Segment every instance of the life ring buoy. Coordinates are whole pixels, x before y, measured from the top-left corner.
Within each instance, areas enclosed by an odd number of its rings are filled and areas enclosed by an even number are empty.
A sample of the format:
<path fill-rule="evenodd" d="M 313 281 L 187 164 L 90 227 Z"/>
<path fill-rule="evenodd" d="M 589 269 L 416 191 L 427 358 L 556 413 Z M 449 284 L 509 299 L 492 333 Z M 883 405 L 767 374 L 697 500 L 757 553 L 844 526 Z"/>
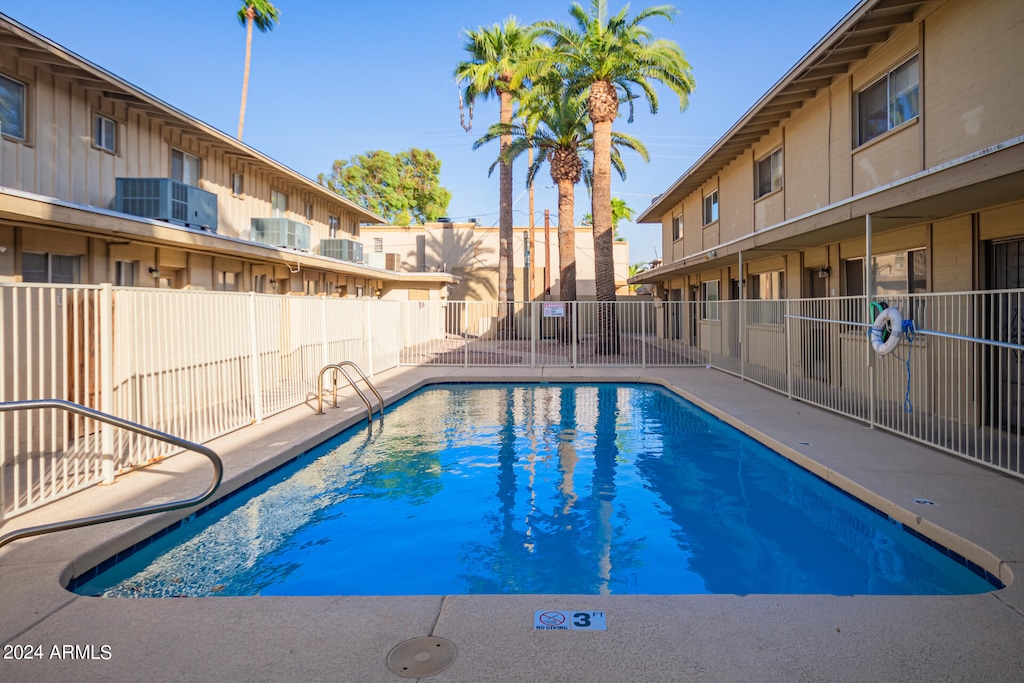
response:
<path fill-rule="evenodd" d="M 891 353 L 899 343 L 902 333 L 903 318 L 896 307 L 888 307 L 878 314 L 871 327 L 870 337 L 873 350 L 881 356 Z M 888 331 L 888 337 L 883 336 Z"/>

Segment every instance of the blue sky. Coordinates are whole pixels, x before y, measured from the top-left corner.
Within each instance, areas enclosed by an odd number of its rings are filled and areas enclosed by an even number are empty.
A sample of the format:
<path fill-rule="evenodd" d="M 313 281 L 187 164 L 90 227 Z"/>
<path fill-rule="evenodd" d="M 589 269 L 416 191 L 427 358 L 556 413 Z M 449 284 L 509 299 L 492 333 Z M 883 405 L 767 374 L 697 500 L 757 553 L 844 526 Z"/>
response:
<path fill-rule="evenodd" d="M 430 148 L 442 159 L 442 183 L 454 194 L 448 214 L 456 220 L 478 218 L 484 227 L 497 224 L 498 178 L 486 174 L 497 153 L 497 143 L 474 152 L 471 144 L 497 117 L 497 102 L 489 101 L 476 106 L 473 133 L 467 135 L 459 125 L 458 92 L 451 71 L 462 56 L 462 30 L 492 24 L 514 14 L 524 23 L 547 19 L 569 22 L 568 1 L 371 0 L 344 3 L 337 0 L 280 0 L 281 22 L 270 34 L 255 33 L 244 141 L 300 173 L 313 178 L 329 169 L 334 160 L 376 148 L 396 152 L 411 147 Z M 675 40 L 688 56 L 697 84 L 688 109 L 680 113 L 677 97 L 662 89 L 656 117 L 642 104 L 632 125 L 623 120 L 615 127 L 642 139 L 651 151 L 650 164 L 633 155 L 626 156 L 627 180 L 613 179 L 613 191 L 639 212 L 668 187 L 855 5 L 855 0 L 724 0 L 717 3 L 685 1 L 674 3 L 680 12 L 673 23 L 655 18 L 648 25 L 657 36 Z M 245 32 L 235 17 L 239 0 L 181 0 L 171 3 L 122 1 L 5 0 L 0 11 L 151 94 L 229 134 L 236 133 L 244 58 Z M 660 251 L 660 227 L 623 225 L 620 232 L 631 242 L 631 262 L 650 260 Z M 538 226 L 547 207 L 556 222 L 557 198 L 545 169 L 540 175 L 534 199 Z M 516 226 L 529 224 L 524 163 L 515 167 Z M 577 186 L 577 219 L 589 211 L 589 198 L 583 185 Z M 658 1 L 633 3 L 634 9 L 655 5 Z M 609 4 L 616 12 L 623 4 L 614 0 Z"/>

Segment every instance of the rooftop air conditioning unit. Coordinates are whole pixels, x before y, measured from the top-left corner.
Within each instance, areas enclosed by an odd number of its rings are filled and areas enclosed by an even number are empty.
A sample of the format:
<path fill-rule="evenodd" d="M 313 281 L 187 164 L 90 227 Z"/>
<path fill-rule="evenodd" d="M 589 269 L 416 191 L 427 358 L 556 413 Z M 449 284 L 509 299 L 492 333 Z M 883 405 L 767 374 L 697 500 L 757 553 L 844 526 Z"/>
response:
<path fill-rule="evenodd" d="M 251 218 L 250 240 L 272 246 L 288 248 L 299 250 L 309 250 L 311 229 L 309 225 L 282 217 L 270 217 L 266 218 Z"/>
<path fill-rule="evenodd" d="M 366 255 L 366 264 L 371 267 L 393 271 L 399 271 L 401 268 L 401 256 L 397 253 L 393 253 L 371 252 Z"/>
<path fill-rule="evenodd" d="M 218 215 L 216 195 L 196 187 L 168 178 L 116 178 L 115 191 L 115 210 L 123 213 L 173 222 L 187 227 L 206 230 L 216 233 Z"/>
<path fill-rule="evenodd" d="M 320 246 L 320 254 L 326 257 L 356 263 L 363 263 L 363 247 L 362 243 L 354 240 L 337 238 L 321 239 Z"/>

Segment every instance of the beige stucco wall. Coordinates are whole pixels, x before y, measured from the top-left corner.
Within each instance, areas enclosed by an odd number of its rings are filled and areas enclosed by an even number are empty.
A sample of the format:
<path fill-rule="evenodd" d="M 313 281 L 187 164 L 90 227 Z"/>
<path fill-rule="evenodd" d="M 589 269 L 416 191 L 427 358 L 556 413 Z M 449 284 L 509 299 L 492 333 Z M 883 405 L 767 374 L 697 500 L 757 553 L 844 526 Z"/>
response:
<path fill-rule="evenodd" d="M 662 215 L 663 245 L 666 265 L 715 247 L 719 244 L 791 220 L 970 153 L 1024 134 L 1024 89 L 1019 82 L 1024 67 L 1024 13 L 1020 2 L 980 0 L 937 2 L 919 8 L 915 22 L 895 29 L 888 39 L 826 87 L 734 159 L 728 166 Z M 980 241 L 1024 236 L 1024 203 L 967 214 L 943 216 L 894 232 L 877 229 L 873 248 L 876 254 L 922 248 L 928 249 L 929 288 L 933 291 L 960 291 L 984 285 L 979 280 Z M 857 93 L 917 54 L 920 68 L 920 115 L 862 145 L 857 145 Z M 826 288 L 831 293 L 844 294 L 840 275 L 842 260 L 864 256 L 864 240 L 860 237 L 838 243 L 823 236 L 822 246 L 787 254 L 787 291 L 790 296 L 804 295 L 806 269 L 830 267 Z M 754 196 L 757 162 L 781 147 L 783 151 L 783 188 L 759 199 Z M 702 227 L 702 197 L 716 186 L 720 191 L 720 219 L 717 224 Z M 683 240 L 671 240 L 671 216 L 682 212 L 684 219 Z M 673 278 L 666 283 L 670 288 L 689 287 L 689 278 Z M 760 266 L 749 260 L 752 273 Z"/>
<path fill-rule="evenodd" d="M 375 239 L 380 239 L 384 254 L 397 254 L 400 259 L 400 272 L 414 272 L 443 270 L 461 278 L 459 283 L 451 287 L 449 299 L 458 300 L 496 300 L 498 295 L 497 267 L 500 247 L 497 227 L 476 226 L 471 223 L 439 224 L 404 226 L 363 226 L 361 238 L 366 255 L 373 250 Z M 577 293 L 580 298 L 595 297 L 593 237 L 589 227 L 577 227 L 575 234 L 577 278 Z M 513 231 L 513 264 L 515 283 L 514 300 L 529 300 L 529 271 L 525 260 L 530 231 L 528 227 L 516 226 Z M 531 265 L 534 277 L 534 299 L 544 297 L 545 230 L 540 226 L 534 229 L 534 252 Z M 557 297 L 559 290 L 558 228 L 550 226 L 550 279 L 553 297 Z M 624 287 L 628 275 L 629 257 L 628 242 L 615 242 L 614 249 L 616 282 Z"/>
<path fill-rule="evenodd" d="M 359 233 L 357 215 L 340 202 L 333 202 L 298 179 L 284 175 L 254 157 L 247 158 L 235 151 L 228 153 L 184 131 L 183 127 L 160 120 L 120 100 L 103 97 L 98 90 L 86 90 L 72 80 L 57 76 L 43 68 L 0 49 L 0 73 L 26 85 L 26 139 L 22 141 L 3 136 L 0 185 L 50 197 L 110 209 L 114 206 L 116 177 L 170 177 L 172 147 L 201 158 L 199 187 L 218 196 L 218 233 L 225 236 L 249 239 L 250 218 L 271 216 L 270 191 L 275 189 L 288 194 L 288 218 L 311 225 L 311 245 L 329 236 L 328 215 L 338 215 L 341 237 Z M 92 146 L 93 117 L 97 112 L 117 123 L 117 150 L 115 154 Z M 231 172 L 243 173 L 245 190 L 241 196 L 232 196 Z M 313 220 L 305 220 L 305 203 L 313 203 Z"/>
<path fill-rule="evenodd" d="M 1024 109 L 1024 86 L 1021 82 L 1024 66 L 1024 21 L 1019 0 L 974 0 L 970 2 L 949 2 L 941 4 L 924 22 L 924 114 L 927 127 L 925 163 L 932 166 L 1020 135 Z"/>

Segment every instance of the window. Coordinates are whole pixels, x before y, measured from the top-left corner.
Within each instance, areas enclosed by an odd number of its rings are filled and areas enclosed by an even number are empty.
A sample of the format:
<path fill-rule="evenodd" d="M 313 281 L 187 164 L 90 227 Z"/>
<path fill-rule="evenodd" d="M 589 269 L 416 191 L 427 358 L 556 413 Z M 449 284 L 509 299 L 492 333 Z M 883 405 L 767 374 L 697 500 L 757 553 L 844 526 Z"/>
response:
<path fill-rule="evenodd" d="M 115 121 L 99 114 L 94 114 L 93 139 L 93 145 L 98 148 L 113 153 L 117 152 L 116 139 L 117 125 Z"/>
<path fill-rule="evenodd" d="M 288 206 L 288 197 L 285 193 L 275 190 L 271 190 L 271 201 L 272 215 L 275 217 L 284 217 L 286 214 Z"/>
<path fill-rule="evenodd" d="M 718 189 L 704 197 L 703 212 L 703 225 L 707 225 L 716 221 L 719 219 L 719 206 Z"/>
<path fill-rule="evenodd" d="M 200 175 L 200 159 L 195 156 L 177 149 L 172 148 L 171 159 L 171 178 L 180 182 L 193 186 L 198 187 Z"/>
<path fill-rule="evenodd" d="M 874 286 L 873 296 L 882 297 L 927 292 L 927 257 L 925 249 L 916 249 L 903 252 L 876 255 L 872 259 Z M 846 279 L 846 296 L 865 295 L 865 288 L 863 268 L 863 258 L 845 260 L 844 264 Z"/>
<path fill-rule="evenodd" d="M 784 321 L 784 305 L 777 301 L 785 298 L 785 271 L 774 271 L 749 276 L 749 297 L 752 301 L 750 305 L 750 323 L 755 324 L 768 324 L 781 325 Z"/>
<path fill-rule="evenodd" d="M 858 94 L 858 144 L 863 144 L 919 115 L 919 78 L 918 57 L 915 56 Z"/>
<path fill-rule="evenodd" d="M 131 261 L 125 261 L 119 260 L 115 262 L 115 285 L 120 286 L 135 286 L 136 282 L 136 275 L 138 266 L 137 262 Z"/>
<path fill-rule="evenodd" d="M 373 253 L 383 253 L 383 238 L 373 238 Z"/>
<path fill-rule="evenodd" d="M 782 149 L 780 148 L 764 159 L 757 163 L 757 193 L 756 197 L 759 198 L 782 188 L 783 171 L 782 170 Z"/>
<path fill-rule="evenodd" d="M 307 222 L 311 222 L 313 219 L 313 214 L 314 208 L 312 203 L 306 202 L 304 209 L 304 215 Z"/>
<path fill-rule="evenodd" d="M 3 135 L 22 140 L 26 138 L 25 124 L 26 116 L 26 85 L 0 75 L 0 131 Z"/>
<path fill-rule="evenodd" d="M 267 280 L 268 278 L 266 274 L 262 274 L 258 275 L 253 275 L 253 291 L 257 293 L 266 293 Z"/>
<path fill-rule="evenodd" d="M 702 319 L 707 320 L 720 320 L 719 309 L 719 279 L 702 283 Z"/>
<path fill-rule="evenodd" d="M 237 291 L 238 274 L 234 272 L 220 271 L 217 275 L 217 291 Z"/>
<path fill-rule="evenodd" d="M 232 184 L 232 194 L 237 197 L 242 196 L 244 191 L 244 176 L 240 173 L 234 172 L 231 174 Z"/>
<path fill-rule="evenodd" d="M 682 238 L 683 219 L 681 214 L 672 217 L 672 240 L 677 241 Z"/>
<path fill-rule="evenodd" d="M 337 236 L 339 228 L 339 220 L 337 216 L 333 215 L 329 215 L 328 219 L 329 233 L 329 237 L 332 238 L 338 237 Z"/>
<path fill-rule="evenodd" d="M 56 283 L 73 284 L 80 282 L 80 256 L 25 252 L 22 256 L 22 278 L 24 282 Z"/>

